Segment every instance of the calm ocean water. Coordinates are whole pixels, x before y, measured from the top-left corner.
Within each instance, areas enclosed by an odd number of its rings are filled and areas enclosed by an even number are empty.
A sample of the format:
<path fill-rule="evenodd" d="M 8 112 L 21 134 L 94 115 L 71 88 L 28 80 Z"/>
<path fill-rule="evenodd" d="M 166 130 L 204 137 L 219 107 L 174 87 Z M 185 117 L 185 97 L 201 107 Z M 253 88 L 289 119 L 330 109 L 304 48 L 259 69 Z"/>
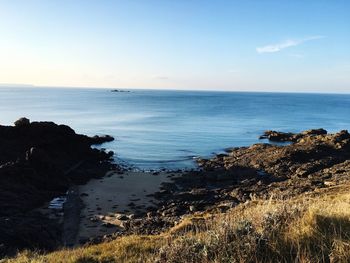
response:
<path fill-rule="evenodd" d="M 11 124 L 20 117 L 25 116 L 33 120 L 51 120 L 57 123 L 67 124 L 78 132 L 90 135 L 99 134 L 109 134 L 117 138 L 114 142 L 104 145 L 105 148 L 115 151 L 117 159 L 141 169 L 176 168 L 190 168 L 194 166 L 193 157 L 200 156 L 209 156 L 231 146 L 243 146 L 259 142 L 258 137 L 264 130 L 271 129 L 296 132 L 306 129 L 322 127 L 330 131 L 337 131 L 341 129 L 350 129 L 350 95 L 268 93 L 216 92 L 168 91 L 134 90 L 129 92 L 118 93 L 103 89 L 12 88 L 0 88 L 0 124 L 5 125 Z"/>

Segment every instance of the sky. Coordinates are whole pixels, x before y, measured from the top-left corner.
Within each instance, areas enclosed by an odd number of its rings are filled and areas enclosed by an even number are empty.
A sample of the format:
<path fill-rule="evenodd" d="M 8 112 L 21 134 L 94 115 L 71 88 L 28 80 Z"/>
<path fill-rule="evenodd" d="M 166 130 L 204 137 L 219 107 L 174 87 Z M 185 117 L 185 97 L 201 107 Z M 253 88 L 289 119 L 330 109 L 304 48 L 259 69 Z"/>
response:
<path fill-rule="evenodd" d="M 346 0 L 210 0 L 61 0 L 0 0 L 0 84 L 26 84 L 40 86 L 168 89 L 301 92 L 350 92 L 350 1 Z"/>

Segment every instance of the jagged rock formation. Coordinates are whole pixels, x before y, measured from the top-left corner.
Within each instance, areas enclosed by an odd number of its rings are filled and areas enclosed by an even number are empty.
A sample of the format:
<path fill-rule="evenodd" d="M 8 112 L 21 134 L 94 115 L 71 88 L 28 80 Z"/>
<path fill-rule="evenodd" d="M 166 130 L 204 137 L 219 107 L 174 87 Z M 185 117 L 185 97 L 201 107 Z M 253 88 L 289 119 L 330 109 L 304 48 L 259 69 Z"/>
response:
<path fill-rule="evenodd" d="M 71 184 L 82 183 L 93 177 L 100 176 L 111 166 L 109 159 L 114 154 L 91 148 L 91 145 L 112 140 L 111 136 L 99 137 L 91 137 L 76 134 L 70 127 L 49 122 L 31 122 L 24 117 L 15 122 L 15 126 L 0 126 L 0 250 L 0 256 L 15 252 L 19 249 L 27 248 L 38 249 L 52 249 L 60 245 L 60 237 L 61 231 L 57 223 L 32 210 L 52 198 L 65 192 Z"/>
<path fill-rule="evenodd" d="M 157 225 L 161 228 L 179 220 L 182 215 L 200 211 L 211 210 L 224 211 L 240 203 L 256 198 L 268 199 L 272 197 L 277 198 L 287 198 L 306 192 L 312 192 L 320 188 L 329 187 L 350 180 L 350 135 L 346 130 L 333 134 L 329 134 L 323 129 L 309 130 L 298 134 L 284 133 L 280 135 L 279 141 L 291 141 L 290 145 L 277 145 L 262 143 L 253 145 L 249 147 L 241 147 L 233 148 L 226 154 L 220 154 L 210 159 L 199 159 L 198 163 L 202 170 L 189 173 L 174 179 L 174 183 L 163 184 L 163 189 L 154 195 L 161 201 L 156 211 L 152 212 L 153 217 L 134 223 L 134 231 L 149 233 L 150 229 L 155 230 Z M 272 134 L 281 134 L 276 131 Z"/>

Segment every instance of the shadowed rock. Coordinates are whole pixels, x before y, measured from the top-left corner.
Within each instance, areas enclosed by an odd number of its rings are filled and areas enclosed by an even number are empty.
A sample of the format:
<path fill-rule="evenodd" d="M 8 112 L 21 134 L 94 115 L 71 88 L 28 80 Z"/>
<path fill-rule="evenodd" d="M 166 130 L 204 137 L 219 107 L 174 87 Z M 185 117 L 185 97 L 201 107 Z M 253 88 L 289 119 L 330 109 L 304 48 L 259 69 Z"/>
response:
<path fill-rule="evenodd" d="M 0 126 L 0 247 L 0 256 L 25 248 L 40 249 L 52 249 L 60 245 L 61 228 L 56 222 L 48 219 L 33 210 L 51 199 L 64 193 L 70 185 L 85 182 L 91 178 L 103 175 L 105 171 L 111 167 L 109 160 L 112 155 L 101 150 L 90 148 L 94 144 L 112 140 L 111 136 L 97 137 L 91 137 L 77 134 L 70 127 L 63 125 L 58 125 L 52 122 L 31 122 L 24 117 L 15 122 L 15 126 Z"/>

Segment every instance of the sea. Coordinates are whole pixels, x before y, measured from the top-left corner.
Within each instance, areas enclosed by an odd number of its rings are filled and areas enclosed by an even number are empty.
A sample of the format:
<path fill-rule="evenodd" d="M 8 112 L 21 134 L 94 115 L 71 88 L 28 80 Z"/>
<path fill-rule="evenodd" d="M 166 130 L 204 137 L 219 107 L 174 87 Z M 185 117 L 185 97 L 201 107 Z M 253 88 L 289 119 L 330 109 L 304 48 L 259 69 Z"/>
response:
<path fill-rule="evenodd" d="M 86 89 L 15 87 L 0 87 L 0 125 L 12 125 L 14 121 L 21 117 L 26 117 L 33 121 L 50 121 L 71 126 L 78 133 L 93 135 L 109 134 L 115 137 L 115 141 L 100 146 L 115 152 L 115 161 L 132 168 L 143 170 L 174 169 L 191 169 L 196 167 L 195 159 L 199 157 L 207 158 L 221 152 L 230 147 L 247 146 L 256 143 L 267 142 L 257 139 L 266 130 L 273 130 L 295 132 L 313 128 L 324 128 L 330 132 L 334 132 L 345 129 L 350 129 L 350 94 L 324 94 L 244 92 L 190 91 L 150 90 L 128 90 L 124 92 L 113 92 L 108 89 Z"/>

